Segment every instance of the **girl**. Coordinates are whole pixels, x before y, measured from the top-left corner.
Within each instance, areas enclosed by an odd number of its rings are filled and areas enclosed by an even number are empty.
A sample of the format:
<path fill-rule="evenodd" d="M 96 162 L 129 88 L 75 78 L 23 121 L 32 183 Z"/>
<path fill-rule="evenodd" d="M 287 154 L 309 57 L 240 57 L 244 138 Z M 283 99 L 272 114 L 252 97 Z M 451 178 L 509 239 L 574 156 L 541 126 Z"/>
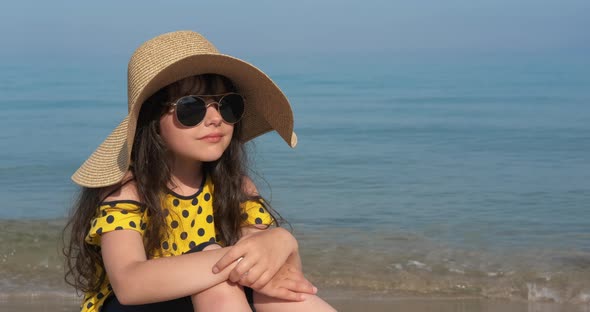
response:
<path fill-rule="evenodd" d="M 220 54 L 213 45 L 197 32 L 182 31 L 162 35 L 147 41 L 135 51 L 129 63 L 128 74 L 128 115 L 71 178 L 83 187 L 67 227 L 71 229 L 70 243 L 64 250 L 69 270 L 65 280 L 86 293 L 81 311 L 252 311 L 334 311 L 328 304 L 315 295 L 317 290 L 303 275 L 296 240 L 289 232 L 278 226 L 279 221 L 271 208 L 257 192 L 256 187 L 246 175 L 244 142 L 273 129 L 292 147 L 297 144 L 289 102 L 278 87 L 262 72 L 252 65 L 231 56 Z"/>

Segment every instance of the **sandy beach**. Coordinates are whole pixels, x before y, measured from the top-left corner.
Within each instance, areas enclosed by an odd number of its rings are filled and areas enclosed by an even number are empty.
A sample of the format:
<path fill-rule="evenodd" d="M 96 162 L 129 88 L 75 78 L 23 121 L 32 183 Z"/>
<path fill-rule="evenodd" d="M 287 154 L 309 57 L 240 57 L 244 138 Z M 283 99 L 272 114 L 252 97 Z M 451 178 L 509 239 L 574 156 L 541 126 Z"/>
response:
<path fill-rule="evenodd" d="M 338 311 L 347 312 L 359 311 L 368 312 L 404 311 L 419 312 L 549 312 L 590 312 L 590 305 L 578 305 L 547 302 L 535 302 L 500 300 L 481 298 L 457 297 L 435 297 L 401 296 L 387 297 L 367 296 L 361 297 L 359 293 L 343 292 L 335 290 L 324 291 L 323 298 L 335 307 Z M 0 298 L 1 312 L 40 312 L 44 311 L 59 312 L 77 312 L 79 301 L 74 298 L 51 298 L 43 296 Z"/>
<path fill-rule="evenodd" d="M 338 311 L 347 312 L 359 311 L 370 312 L 408 311 L 417 312 L 526 312 L 585 312 L 590 311 L 590 306 L 580 306 L 566 305 L 551 303 L 531 303 L 521 302 L 499 301 L 484 299 L 451 299 L 429 298 L 394 298 L 392 299 L 381 299 L 377 300 L 369 299 L 334 299 L 329 301 Z M 67 300 L 62 301 L 47 299 L 30 299 L 19 301 L 6 301 L 0 302 L 2 312 L 39 312 L 43 311 L 62 312 L 71 312 L 78 311 L 78 307 L 77 302 Z"/>

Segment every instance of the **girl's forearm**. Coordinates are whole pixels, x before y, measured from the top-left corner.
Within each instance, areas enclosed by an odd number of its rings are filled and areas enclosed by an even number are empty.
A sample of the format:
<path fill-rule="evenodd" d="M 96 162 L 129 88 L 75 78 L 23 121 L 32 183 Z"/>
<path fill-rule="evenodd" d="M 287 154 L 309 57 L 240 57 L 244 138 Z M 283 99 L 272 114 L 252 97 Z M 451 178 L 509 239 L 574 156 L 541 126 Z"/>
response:
<path fill-rule="evenodd" d="M 232 247 L 203 251 L 179 256 L 158 258 L 130 264 L 125 270 L 125 274 L 119 274 L 120 280 L 110 280 L 119 301 L 125 305 L 133 305 L 157 302 L 193 295 L 227 280 L 230 273 L 237 263 L 233 263 L 217 274 L 213 274 L 212 267 Z"/>

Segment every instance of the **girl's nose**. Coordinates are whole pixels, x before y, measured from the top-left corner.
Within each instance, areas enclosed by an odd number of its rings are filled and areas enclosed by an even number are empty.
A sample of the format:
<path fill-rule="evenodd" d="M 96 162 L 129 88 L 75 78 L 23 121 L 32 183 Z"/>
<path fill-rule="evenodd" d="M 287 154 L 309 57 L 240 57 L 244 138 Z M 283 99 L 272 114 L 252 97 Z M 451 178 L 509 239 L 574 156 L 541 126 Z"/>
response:
<path fill-rule="evenodd" d="M 206 114 L 204 120 L 204 125 L 207 126 L 211 125 L 216 126 L 220 126 L 223 121 L 218 109 L 218 103 L 217 103 L 212 100 L 206 102 L 207 103 Z"/>

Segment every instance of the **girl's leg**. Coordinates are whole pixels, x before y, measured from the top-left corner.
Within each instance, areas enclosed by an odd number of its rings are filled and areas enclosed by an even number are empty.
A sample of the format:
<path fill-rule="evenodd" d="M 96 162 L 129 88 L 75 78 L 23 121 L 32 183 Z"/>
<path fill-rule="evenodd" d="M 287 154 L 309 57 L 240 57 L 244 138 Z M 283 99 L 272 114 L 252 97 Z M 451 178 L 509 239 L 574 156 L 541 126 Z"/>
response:
<path fill-rule="evenodd" d="M 287 301 L 270 297 L 254 292 L 254 305 L 257 312 L 279 311 L 284 312 L 309 311 L 332 312 L 336 310 L 323 300 L 317 296 L 313 295 L 306 295 L 306 300 L 301 302 Z"/>
<path fill-rule="evenodd" d="M 114 294 L 113 294 L 107 298 L 100 312 L 155 312 L 164 311 L 187 312 L 193 311 L 192 303 L 191 302 L 190 297 L 184 297 L 168 301 L 139 305 L 122 305 L 118 300 Z"/>
<path fill-rule="evenodd" d="M 232 311 L 241 312 L 252 311 L 247 301 L 243 288 L 239 285 L 226 281 L 192 296 L 191 295 L 194 311 L 219 312 Z M 203 251 L 221 248 L 219 245 L 213 244 L 204 248 Z"/>

